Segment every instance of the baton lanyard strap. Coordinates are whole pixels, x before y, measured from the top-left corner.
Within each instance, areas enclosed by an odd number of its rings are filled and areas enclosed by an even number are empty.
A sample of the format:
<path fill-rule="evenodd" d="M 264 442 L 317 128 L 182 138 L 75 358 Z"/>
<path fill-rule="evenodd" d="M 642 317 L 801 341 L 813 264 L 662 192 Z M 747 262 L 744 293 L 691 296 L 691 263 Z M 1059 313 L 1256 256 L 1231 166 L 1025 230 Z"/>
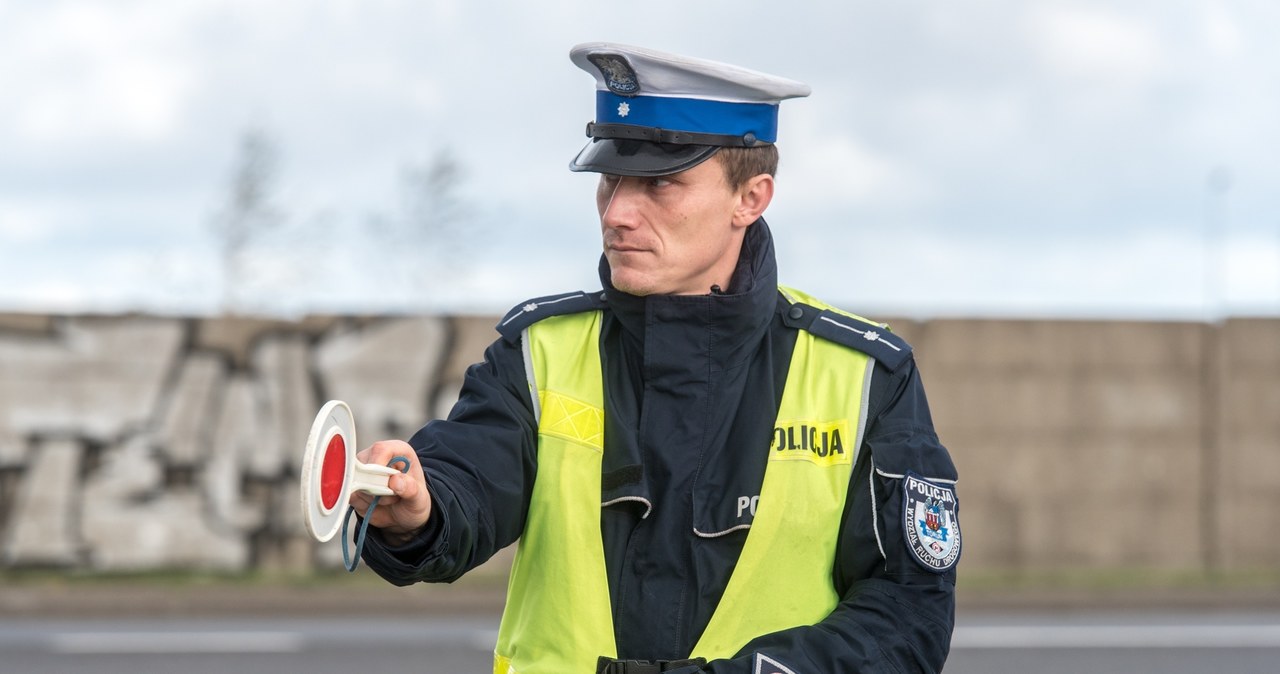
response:
<path fill-rule="evenodd" d="M 349 507 L 348 514 L 344 518 L 341 532 L 343 560 L 344 566 L 348 572 L 353 572 L 358 568 L 365 542 L 369 520 L 369 515 L 378 505 L 381 496 L 375 495 L 372 499 L 365 518 L 361 519 L 356 538 L 354 557 L 350 554 L 348 544 L 348 526 L 351 516 L 356 513 L 354 507 Z M 387 465 L 398 469 L 402 474 L 407 473 L 410 466 L 410 460 L 403 456 L 395 456 Z"/>

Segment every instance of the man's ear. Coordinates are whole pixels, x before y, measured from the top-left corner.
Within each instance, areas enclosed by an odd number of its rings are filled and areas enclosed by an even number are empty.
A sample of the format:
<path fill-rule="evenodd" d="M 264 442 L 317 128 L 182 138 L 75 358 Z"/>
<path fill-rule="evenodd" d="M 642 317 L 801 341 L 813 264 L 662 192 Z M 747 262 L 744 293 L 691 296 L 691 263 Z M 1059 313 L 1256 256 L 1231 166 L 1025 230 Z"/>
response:
<path fill-rule="evenodd" d="M 774 190 L 774 177 L 766 173 L 762 173 L 751 178 L 744 184 L 739 193 L 738 202 L 733 214 L 733 225 L 739 227 L 747 227 L 757 220 L 770 204 Z"/>

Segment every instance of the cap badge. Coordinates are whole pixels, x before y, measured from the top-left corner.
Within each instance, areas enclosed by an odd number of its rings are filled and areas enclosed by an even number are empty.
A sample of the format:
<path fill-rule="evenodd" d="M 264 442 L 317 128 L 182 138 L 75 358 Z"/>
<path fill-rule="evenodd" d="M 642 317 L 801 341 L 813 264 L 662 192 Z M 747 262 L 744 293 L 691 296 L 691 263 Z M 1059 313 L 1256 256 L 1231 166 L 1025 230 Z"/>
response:
<path fill-rule="evenodd" d="M 638 94 L 640 90 L 640 85 L 634 69 L 630 65 L 623 57 L 611 54 L 592 54 L 588 58 L 600 71 L 604 77 L 607 88 L 613 93 L 623 96 L 633 96 Z"/>

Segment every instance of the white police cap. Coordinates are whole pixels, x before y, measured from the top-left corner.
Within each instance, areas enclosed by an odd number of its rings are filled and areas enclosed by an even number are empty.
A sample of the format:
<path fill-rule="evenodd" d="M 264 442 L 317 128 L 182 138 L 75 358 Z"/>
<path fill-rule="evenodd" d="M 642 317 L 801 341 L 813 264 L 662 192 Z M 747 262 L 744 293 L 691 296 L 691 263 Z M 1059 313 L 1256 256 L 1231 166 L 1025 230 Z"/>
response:
<path fill-rule="evenodd" d="M 803 83 L 715 61 L 691 58 L 625 45 L 598 42 L 576 45 L 569 53 L 574 64 L 596 77 L 596 118 L 586 128 L 591 140 L 570 164 L 570 170 L 639 176 L 663 175 L 692 168 L 714 154 L 721 147 L 748 147 L 776 142 L 779 101 L 809 95 L 811 88 Z"/>

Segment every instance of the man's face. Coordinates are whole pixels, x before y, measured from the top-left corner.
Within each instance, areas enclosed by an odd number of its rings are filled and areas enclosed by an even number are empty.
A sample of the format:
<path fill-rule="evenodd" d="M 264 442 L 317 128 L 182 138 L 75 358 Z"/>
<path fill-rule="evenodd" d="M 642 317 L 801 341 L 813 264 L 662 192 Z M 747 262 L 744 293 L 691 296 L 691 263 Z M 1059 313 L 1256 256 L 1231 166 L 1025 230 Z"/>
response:
<path fill-rule="evenodd" d="M 661 177 L 632 177 L 601 174 L 597 190 L 597 205 L 600 216 L 605 255 L 611 267 L 613 286 L 632 295 L 674 294 L 707 294 L 714 283 L 726 287 L 736 264 L 745 226 L 734 222 L 741 195 L 729 187 L 720 162 L 714 157 L 689 170 Z"/>

